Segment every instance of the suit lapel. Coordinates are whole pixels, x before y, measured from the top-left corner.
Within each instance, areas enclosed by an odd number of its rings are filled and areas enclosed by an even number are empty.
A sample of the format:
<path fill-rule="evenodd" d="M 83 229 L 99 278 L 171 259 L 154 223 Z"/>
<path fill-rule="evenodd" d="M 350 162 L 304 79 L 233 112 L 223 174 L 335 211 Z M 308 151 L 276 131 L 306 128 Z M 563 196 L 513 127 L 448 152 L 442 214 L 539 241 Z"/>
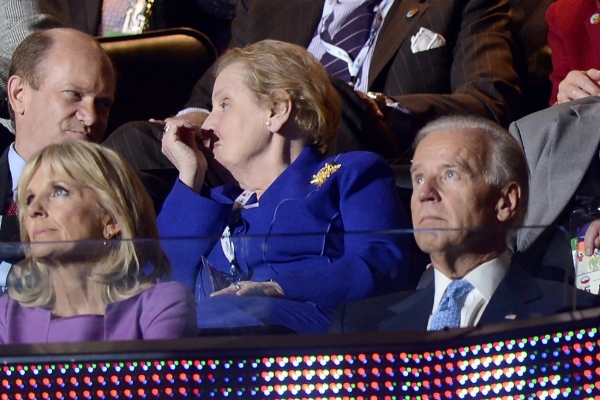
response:
<path fill-rule="evenodd" d="M 246 30 L 249 36 L 242 39 L 248 44 L 265 39 L 273 39 L 297 44 L 307 48 L 315 33 L 323 11 L 324 0 L 256 0 L 252 1 L 247 0 L 248 18 Z"/>
<path fill-rule="evenodd" d="M 519 265 L 513 263 L 510 267 L 506 275 L 497 288 L 485 309 L 483 314 L 478 324 L 483 325 L 496 323 L 507 320 L 527 318 L 532 316 L 528 311 L 528 304 L 542 297 L 542 293 L 534 278 L 526 274 Z"/>
<path fill-rule="evenodd" d="M 384 23 L 377 39 L 369 71 L 369 76 L 368 87 L 370 87 L 377 77 L 392 58 L 424 13 L 429 8 L 429 4 L 422 2 L 425 0 L 395 0 L 388 13 L 385 18 Z M 413 9 L 419 10 L 413 18 L 407 18 L 407 13 Z M 399 23 L 404 20 L 407 23 Z"/>
<path fill-rule="evenodd" d="M 434 290 L 434 284 L 432 281 L 431 284 L 422 289 L 417 291 L 405 299 L 390 307 L 389 310 L 394 315 L 384 320 L 378 324 L 379 331 L 394 331 L 417 330 L 427 329 L 428 322 L 431 311 L 433 307 Z"/>

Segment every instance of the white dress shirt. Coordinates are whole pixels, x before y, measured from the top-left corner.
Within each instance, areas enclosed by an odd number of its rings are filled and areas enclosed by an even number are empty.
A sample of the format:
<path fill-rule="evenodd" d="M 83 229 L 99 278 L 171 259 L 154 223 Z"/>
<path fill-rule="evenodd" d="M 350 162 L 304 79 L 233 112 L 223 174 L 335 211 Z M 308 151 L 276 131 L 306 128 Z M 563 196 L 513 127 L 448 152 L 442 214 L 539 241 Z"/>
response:
<path fill-rule="evenodd" d="M 460 328 L 464 327 L 475 326 L 479 321 L 494 292 L 504 277 L 510 266 L 511 260 L 511 256 L 507 250 L 496 258 L 482 264 L 471 271 L 463 278 L 473 285 L 474 289 L 465 297 L 461 306 L 461 319 Z M 430 328 L 433 314 L 437 310 L 445 292 L 452 280 L 437 270 L 434 270 L 434 278 L 435 292 L 432 313 L 429 318 L 428 327 L 428 331 Z"/>

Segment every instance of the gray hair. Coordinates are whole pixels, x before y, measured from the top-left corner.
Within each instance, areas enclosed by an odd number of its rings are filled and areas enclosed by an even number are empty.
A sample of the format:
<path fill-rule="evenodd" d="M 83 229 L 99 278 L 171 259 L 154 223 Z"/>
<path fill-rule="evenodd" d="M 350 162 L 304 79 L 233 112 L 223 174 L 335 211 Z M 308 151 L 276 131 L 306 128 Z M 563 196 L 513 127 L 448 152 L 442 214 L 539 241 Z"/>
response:
<path fill-rule="evenodd" d="M 467 130 L 475 134 L 481 135 L 488 147 L 488 158 L 486 162 L 486 168 L 482 172 L 486 182 L 496 188 L 501 189 L 511 182 L 515 182 L 521 187 L 521 194 L 515 218 L 509 223 L 509 227 L 517 227 L 522 226 L 527 208 L 529 193 L 529 172 L 524 152 L 517 141 L 508 131 L 492 121 L 478 117 L 470 116 L 449 116 L 432 121 L 419 131 L 413 143 L 414 150 L 423 139 L 432 133 L 441 130 Z"/>

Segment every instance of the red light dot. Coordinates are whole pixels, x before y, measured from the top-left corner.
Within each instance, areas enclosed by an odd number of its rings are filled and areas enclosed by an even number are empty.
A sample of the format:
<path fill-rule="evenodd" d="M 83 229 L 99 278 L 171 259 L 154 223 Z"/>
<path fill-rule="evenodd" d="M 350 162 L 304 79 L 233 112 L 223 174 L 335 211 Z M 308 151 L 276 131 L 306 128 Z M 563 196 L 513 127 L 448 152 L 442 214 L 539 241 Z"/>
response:
<path fill-rule="evenodd" d="M 70 383 L 73 385 L 75 385 L 77 382 L 77 378 L 75 377 L 71 377 L 70 379 Z"/>
<path fill-rule="evenodd" d="M 83 396 L 86 397 L 88 397 L 89 398 L 91 394 L 88 390 L 86 390 L 83 392 Z"/>
<path fill-rule="evenodd" d="M 171 388 L 167 388 L 166 387 L 165 392 L 167 395 L 171 395 L 173 392 Z"/>
<path fill-rule="evenodd" d="M 139 391 L 137 392 L 138 396 L 144 396 L 145 394 L 145 390 L 141 388 L 137 390 Z"/>
<path fill-rule="evenodd" d="M 104 396 L 104 392 L 102 390 L 98 390 L 96 393 L 98 397 L 102 397 Z"/>
<path fill-rule="evenodd" d="M 114 398 L 117 398 L 118 397 L 118 393 L 116 389 L 115 391 L 114 389 L 110 391 L 110 395 Z"/>
<path fill-rule="evenodd" d="M 75 391 L 71 391 L 70 390 L 69 395 L 72 399 L 74 399 L 78 396 L 77 395 Z"/>
<path fill-rule="evenodd" d="M 183 381 L 185 381 L 187 378 L 187 374 L 183 373 L 182 372 L 179 376 L 179 379 Z"/>
<path fill-rule="evenodd" d="M 179 389 L 179 393 L 182 395 L 184 395 L 186 393 L 186 389 L 182 387 Z"/>
<path fill-rule="evenodd" d="M 21 379 L 17 379 L 16 378 L 15 383 L 17 386 L 22 386 L 23 382 Z"/>
<path fill-rule="evenodd" d="M 35 399 L 35 394 L 33 393 L 29 393 L 28 397 L 32 400 Z"/>
<path fill-rule="evenodd" d="M 63 397 L 62 393 L 60 391 L 55 393 L 55 397 L 59 399 Z"/>
<path fill-rule="evenodd" d="M 127 389 L 125 389 L 123 393 L 124 393 L 124 395 L 128 397 L 131 396 L 131 390 Z"/>
<path fill-rule="evenodd" d="M 154 396 L 158 396 L 159 392 L 158 389 L 154 388 L 153 390 L 152 388 L 151 394 Z"/>

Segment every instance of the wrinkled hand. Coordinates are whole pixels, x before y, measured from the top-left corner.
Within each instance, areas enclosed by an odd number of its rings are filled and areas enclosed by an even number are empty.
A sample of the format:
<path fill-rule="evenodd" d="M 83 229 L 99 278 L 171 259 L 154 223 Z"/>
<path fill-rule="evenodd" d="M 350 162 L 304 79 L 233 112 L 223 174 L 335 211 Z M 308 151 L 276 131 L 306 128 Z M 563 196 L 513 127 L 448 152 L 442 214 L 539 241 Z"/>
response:
<path fill-rule="evenodd" d="M 280 298 L 286 298 L 283 290 L 278 283 L 272 281 L 266 282 L 241 281 L 236 284 L 233 284 L 219 291 L 212 293 L 211 297 L 227 294 L 242 296 L 260 296 Z"/>
<path fill-rule="evenodd" d="M 586 256 L 591 256 L 593 253 L 595 248 L 600 248 L 600 219 L 599 219 L 592 222 L 588 228 L 585 235 L 584 239 L 584 243 L 585 251 Z"/>
<path fill-rule="evenodd" d="M 594 95 L 600 95 L 600 70 L 594 69 L 590 69 L 586 71 L 580 71 L 574 70 L 569 72 L 563 81 L 559 84 L 558 88 L 557 103 L 562 103 Z"/>
<path fill-rule="evenodd" d="M 169 118 L 164 121 L 164 126 L 162 144 L 162 152 L 174 165 L 179 170 L 179 179 L 186 185 L 196 192 L 200 192 L 208 166 L 208 161 L 198 146 L 197 139 L 203 137 L 200 127 L 189 121 L 179 118 Z"/>

